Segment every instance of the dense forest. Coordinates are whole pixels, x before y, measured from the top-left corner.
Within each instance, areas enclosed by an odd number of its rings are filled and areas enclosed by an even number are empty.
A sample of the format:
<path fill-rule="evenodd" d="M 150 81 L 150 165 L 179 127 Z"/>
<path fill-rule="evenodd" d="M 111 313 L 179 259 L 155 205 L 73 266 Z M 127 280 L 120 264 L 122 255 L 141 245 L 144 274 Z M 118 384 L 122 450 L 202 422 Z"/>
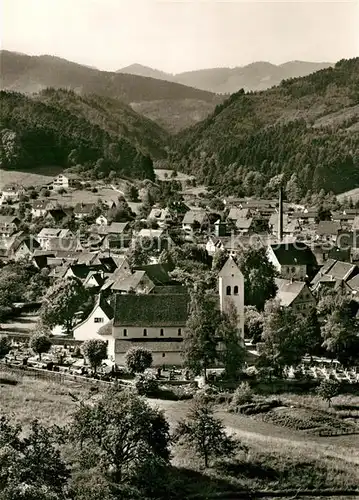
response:
<path fill-rule="evenodd" d="M 127 106 L 119 101 L 93 96 L 81 97 L 71 91 L 48 89 L 32 97 L 16 93 L 1 91 L 0 96 L 0 164 L 2 168 L 13 169 L 24 169 L 47 165 L 57 165 L 65 167 L 75 167 L 81 165 L 81 171 L 90 172 L 98 177 L 106 177 L 112 172 L 118 176 L 145 179 L 154 179 L 152 158 L 163 157 L 165 153 L 166 133 L 157 125 L 138 115 Z"/>
<path fill-rule="evenodd" d="M 300 199 L 309 191 L 318 192 L 322 189 L 338 193 L 359 186 L 359 58 L 339 61 L 334 68 L 324 69 L 305 77 L 285 80 L 277 87 L 262 92 L 246 93 L 242 90 L 232 95 L 222 104 L 217 106 L 213 114 L 204 121 L 181 133 L 175 138 L 176 154 L 171 158 L 176 168 L 195 174 L 201 183 L 214 186 L 224 194 L 267 196 L 277 180 L 287 187 L 289 198 Z"/>

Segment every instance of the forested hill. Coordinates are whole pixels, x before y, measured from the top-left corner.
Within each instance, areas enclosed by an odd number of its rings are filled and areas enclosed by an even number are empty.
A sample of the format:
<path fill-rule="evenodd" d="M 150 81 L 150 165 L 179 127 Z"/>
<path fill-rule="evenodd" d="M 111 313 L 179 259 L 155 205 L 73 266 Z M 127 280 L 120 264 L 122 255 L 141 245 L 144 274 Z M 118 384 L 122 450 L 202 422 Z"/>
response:
<path fill-rule="evenodd" d="M 72 91 L 48 89 L 35 96 L 29 97 L 22 94 L 4 91 L 0 92 L 0 164 L 2 168 L 24 169 L 46 165 L 60 165 L 64 167 L 74 167 L 82 164 L 81 170 L 89 172 L 96 177 L 106 177 L 112 172 L 125 177 L 154 179 L 152 158 L 164 157 L 167 134 L 159 126 L 147 119 L 136 114 L 132 109 L 118 101 L 96 96 L 78 96 Z"/>
<path fill-rule="evenodd" d="M 142 76 L 105 71 L 75 63 L 61 58 L 47 55 L 33 56 L 2 50 L 0 54 L 2 89 L 29 93 L 38 92 L 47 87 L 72 89 L 82 94 L 89 94 L 93 93 L 107 97 L 116 98 L 128 103 L 142 101 L 177 99 L 198 99 L 209 101 L 214 97 L 213 93 L 193 88 L 177 83 Z"/>
<path fill-rule="evenodd" d="M 151 119 L 156 120 L 158 124 L 176 132 L 201 120 L 214 110 L 216 104 L 223 101 L 223 98 L 212 93 L 173 82 L 135 75 L 105 71 L 100 70 L 48 55 L 38 56 L 31 56 L 3 50 L 0 55 L 1 89 L 30 94 L 39 92 L 47 87 L 72 89 L 79 95 L 94 94 L 109 98 L 115 98 L 134 107 L 135 111 Z"/>
<path fill-rule="evenodd" d="M 341 192 L 359 185 L 359 58 L 339 61 L 334 68 L 324 69 L 305 77 L 285 80 L 279 86 L 265 91 L 253 93 L 237 92 L 216 109 L 207 119 L 178 135 L 175 142 L 179 152 L 176 158 L 177 168 L 196 174 L 205 184 L 214 185 L 223 193 L 242 195 L 267 195 L 275 183 L 270 179 L 281 180 L 286 186 L 289 181 L 290 198 L 300 199 L 310 190 L 318 193 L 322 188 L 326 191 Z"/>

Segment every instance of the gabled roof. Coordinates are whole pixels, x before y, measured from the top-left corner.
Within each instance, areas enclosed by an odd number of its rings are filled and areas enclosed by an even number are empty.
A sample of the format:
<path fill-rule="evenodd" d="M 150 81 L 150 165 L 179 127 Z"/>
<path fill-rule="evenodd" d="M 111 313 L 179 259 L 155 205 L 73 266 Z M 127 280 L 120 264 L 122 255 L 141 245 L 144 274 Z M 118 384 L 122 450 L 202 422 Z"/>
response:
<path fill-rule="evenodd" d="M 21 221 L 18 218 L 18 217 L 11 215 L 13 216 L 7 215 L 0 215 L 0 225 L 13 224 L 17 224 Z"/>
<path fill-rule="evenodd" d="M 304 282 L 287 280 L 288 279 L 276 278 L 275 283 L 277 287 L 277 292 L 276 297 L 280 302 L 281 305 L 286 307 L 290 306 L 293 302 L 301 293 L 303 289 L 308 286 Z M 309 290 L 308 288 L 309 293 L 311 293 Z"/>
<path fill-rule="evenodd" d="M 55 238 L 50 238 L 49 240 L 49 244 L 50 250 L 56 250 L 70 252 L 75 252 L 79 250 L 81 250 L 82 247 L 80 242 L 77 237 L 73 238 L 63 238 L 57 237 Z"/>
<path fill-rule="evenodd" d="M 274 244 L 270 246 L 276 258 L 280 265 L 299 265 L 316 266 L 316 260 L 314 255 L 310 248 L 306 244 L 302 242 L 297 241 L 293 243 Z"/>
<path fill-rule="evenodd" d="M 250 214 L 250 209 L 248 208 L 242 208 L 232 207 L 229 212 L 228 217 L 228 219 L 235 220 L 246 218 L 248 218 Z"/>
<path fill-rule="evenodd" d="M 72 211 L 76 214 L 89 214 L 96 205 L 95 203 L 86 203 L 88 204 L 82 203 L 77 203 Z"/>
<path fill-rule="evenodd" d="M 253 220 L 253 218 L 237 218 L 235 222 L 237 229 L 243 229 L 241 230 L 248 229 L 251 227 Z"/>
<path fill-rule="evenodd" d="M 207 217 L 207 215 L 206 211 L 202 209 L 197 209 L 199 210 L 189 210 L 185 215 L 182 222 L 184 224 L 193 224 L 196 222 L 200 224 L 202 224 L 206 221 Z"/>
<path fill-rule="evenodd" d="M 53 238 L 59 236 L 60 232 L 61 234 L 61 229 L 57 228 L 50 228 L 46 227 L 41 229 L 37 236 L 40 238 L 46 237 Z"/>
<path fill-rule="evenodd" d="M 107 231 L 107 234 L 121 234 L 126 230 L 129 225 L 129 222 L 112 222 L 111 224 L 106 227 Z"/>
<path fill-rule="evenodd" d="M 139 238 L 159 238 L 166 234 L 164 230 L 162 229 L 148 229 L 144 228 L 140 230 L 137 236 Z"/>
<path fill-rule="evenodd" d="M 185 326 L 189 312 L 189 295 L 185 294 L 174 295 L 144 295 L 139 295 L 129 294 L 127 295 L 116 295 L 115 303 L 114 326 L 136 326 L 143 327 L 166 326 L 181 327 Z"/>
<path fill-rule="evenodd" d="M 137 266 L 133 269 L 144 271 L 154 284 L 158 285 L 162 285 L 170 282 L 171 280 L 169 274 L 169 266 L 166 264 L 151 264 L 147 265 Z"/>
<path fill-rule="evenodd" d="M 331 221 L 320 221 L 317 227 L 316 232 L 318 235 L 337 235 L 341 229 L 341 225 L 339 222 Z"/>
<path fill-rule="evenodd" d="M 356 274 L 359 273 L 359 268 L 354 264 L 342 261 L 338 261 L 333 259 L 328 259 L 314 278 L 310 284 L 315 285 L 320 282 L 342 281 L 346 281 L 351 278 Z"/>
<path fill-rule="evenodd" d="M 135 290 L 139 285 L 146 275 L 145 271 L 137 270 L 132 274 L 119 279 L 112 285 L 112 290 L 116 291 L 121 291 L 128 292 L 131 290 Z M 154 287 L 154 284 L 150 285 L 150 289 Z"/>

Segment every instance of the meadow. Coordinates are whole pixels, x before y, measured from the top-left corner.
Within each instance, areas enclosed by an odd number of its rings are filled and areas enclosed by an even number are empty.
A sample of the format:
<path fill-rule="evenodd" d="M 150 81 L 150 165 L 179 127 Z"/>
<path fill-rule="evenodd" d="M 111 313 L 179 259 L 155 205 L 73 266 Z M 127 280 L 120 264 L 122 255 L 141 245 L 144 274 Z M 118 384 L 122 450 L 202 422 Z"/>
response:
<path fill-rule="evenodd" d="M 357 488 L 359 484 L 359 449 L 357 436 L 345 436 L 330 438 L 311 436 L 297 430 L 275 425 L 271 422 L 264 422 L 244 415 L 229 413 L 225 405 L 217 405 L 215 414 L 222 419 L 228 433 L 234 435 L 245 448 L 244 452 L 239 450 L 232 459 L 225 458 L 213 462 L 209 468 L 204 470 L 201 463 L 191 450 L 174 446 L 172 462 L 178 474 L 181 485 L 184 489 L 184 496 L 199 493 L 205 495 L 220 491 L 247 490 L 282 490 L 286 489 L 307 490 L 334 489 L 349 490 Z M 96 391 L 77 382 L 67 382 L 60 384 L 43 380 L 36 380 L 28 376 L 21 377 L 11 376 L 14 385 L 0 383 L 1 413 L 8 415 L 20 422 L 27 428 L 32 419 L 36 418 L 46 425 L 63 425 L 71 420 L 71 416 L 77 405 L 75 398 L 86 400 L 89 396 L 96 397 Z M 149 404 L 162 408 L 172 427 L 185 416 L 191 403 L 190 401 L 167 401 L 156 399 L 149 399 Z"/>

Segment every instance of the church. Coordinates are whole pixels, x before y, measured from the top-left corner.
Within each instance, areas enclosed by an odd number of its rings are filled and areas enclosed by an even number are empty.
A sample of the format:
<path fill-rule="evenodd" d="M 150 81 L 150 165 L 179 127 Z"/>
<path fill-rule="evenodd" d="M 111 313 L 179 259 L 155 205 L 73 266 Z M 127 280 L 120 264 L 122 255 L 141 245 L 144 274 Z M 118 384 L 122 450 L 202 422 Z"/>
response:
<path fill-rule="evenodd" d="M 152 352 L 154 366 L 170 365 L 179 366 L 183 364 L 182 354 L 183 348 L 183 341 L 186 335 L 186 325 L 190 308 L 190 295 L 185 291 L 182 293 L 116 294 L 113 305 L 113 314 L 107 314 L 102 322 L 103 326 L 94 333 L 94 328 L 90 329 L 91 324 L 74 330 L 74 339 L 83 340 L 90 338 L 100 338 L 108 342 L 108 359 L 120 366 L 124 365 L 126 352 L 133 347 L 145 347 Z M 238 318 L 238 334 L 243 340 L 244 336 L 244 280 L 243 275 L 232 257 L 229 257 L 218 275 L 218 286 L 219 294 L 218 299 L 219 309 L 223 312 L 227 310 L 231 303 L 235 305 Z M 90 322 L 95 320 L 98 315 L 95 311 L 89 315 Z M 85 331 L 92 332 L 91 336 L 84 335 Z M 101 301 L 96 306 L 101 308 Z M 83 332 L 80 339 L 80 330 Z"/>

